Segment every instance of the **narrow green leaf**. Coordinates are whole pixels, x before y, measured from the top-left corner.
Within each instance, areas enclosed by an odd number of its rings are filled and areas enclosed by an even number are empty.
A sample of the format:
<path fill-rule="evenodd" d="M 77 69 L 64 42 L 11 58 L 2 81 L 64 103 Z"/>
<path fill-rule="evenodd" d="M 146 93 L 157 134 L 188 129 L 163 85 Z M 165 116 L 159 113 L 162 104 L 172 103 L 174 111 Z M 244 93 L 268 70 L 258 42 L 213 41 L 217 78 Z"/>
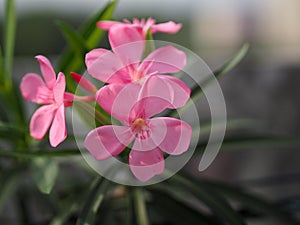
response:
<path fill-rule="evenodd" d="M 36 158 L 32 160 L 31 169 L 33 177 L 34 180 L 37 185 L 38 189 L 43 193 L 45 194 L 49 194 L 54 186 L 58 173 L 59 167 L 58 169 L 58 164 L 56 160 L 40 158 Z"/>
<path fill-rule="evenodd" d="M 61 21 L 57 21 L 56 23 L 64 35 L 70 46 L 73 52 L 73 53 L 78 54 L 78 55 L 83 57 L 83 55 L 87 50 L 86 46 L 85 41 L 82 36 L 75 31 L 75 30 L 65 23 Z"/>
<path fill-rule="evenodd" d="M 5 17 L 4 41 L 4 69 L 6 77 L 6 82 L 12 82 L 12 71 L 13 61 L 15 38 L 16 24 L 16 20 L 15 5 L 14 0 L 6 0 Z"/>
<path fill-rule="evenodd" d="M 66 73 L 67 84 L 68 86 L 68 90 L 74 93 L 76 89 L 76 85 L 69 75 L 69 72 L 77 70 L 84 65 L 84 55 L 87 50 L 86 46 L 85 41 L 80 34 L 79 34 L 75 31 L 68 25 L 63 22 L 59 21 L 56 22 L 56 23 L 64 35 L 70 47 L 70 52 L 72 52 L 72 57 L 69 62 L 66 66 L 65 70 L 62 72 Z"/>
<path fill-rule="evenodd" d="M 3 82 L 5 78 L 4 77 L 5 72 L 4 68 L 3 59 L 2 51 L 2 47 L 0 45 L 0 85 L 3 85 Z"/>
<path fill-rule="evenodd" d="M 84 41 L 85 39 L 85 46 L 87 47 L 87 51 L 95 47 L 99 42 L 104 33 L 103 31 L 98 28 L 97 29 L 96 23 L 101 20 L 110 20 L 111 18 L 116 5 L 116 1 L 112 1 L 107 4 L 105 8 L 101 10 L 94 16 L 83 25 L 78 34 L 79 35 L 81 36 Z M 72 71 L 77 71 L 81 68 L 77 66 L 80 64 L 78 58 L 76 64 L 73 60 L 73 52 L 71 48 L 67 48 L 62 55 L 59 61 L 58 66 L 58 70 L 63 72 L 67 74 Z M 83 57 L 82 62 L 84 62 L 84 58 Z M 75 91 L 71 89 L 70 91 Z M 68 75 L 67 78 L 69 77 Z M 68 86 L 68 81 L 67 84 Z M 69 90 L 69 85 L 68 88 Z"/>
<path fill-rule="evenodd" d="M 209 189 L 213 189 L 232 199 L 249 208 L 257 212 L 261 212 L 271 216 L 281 222 L 281 224 L 290 225 L 299 225 L 299 222 L 293 217 L 285 211 L 280 208 L 269 201 L 263 198 L 253 194 L 251 194 L 240 188 L 229 185 L 221 182 L 209 180 L 201 180 L 191 179 L 194 184 L 207 186 Z"/>
<path fill-rule="evenodd" d="M 105 179 L 101 177 L 97 177 L 92 184 L 88 195 L 86 199 L 81 212 L 78 218 L 76 225 L 92 225 L 93 223 L 99 207 L 103 201 L 105 195 L 112 183 Z"/>
<path fill-rule="evenodd" d="M 60 210 L 59 214 L 52 219 L 50 225 L 62 225 L 66 224 L 66 221 L 71 214 L 76 212 L 79 208 L 79 204 L 78 200 L 77 199 L 80 199 L 81 201 L 81 199 L 77 197 L 78 198 L 76 199 L 73 199 L 73 201 L 68 203 L 68 205 L 64 205 L 66 206 Z"/>
<path fill-rule="evenodd" d="M 111 20 L 115 9 L 117 4 L 117 1 L 110 1 L 106 7 L 99 13 L 97 14 L 82 28 L 81 33 L 84 38 L 86 38 L 86 44 L 89 50 L 93 48 L 98 44 L 104 33 L 104 31 L 95 26 L 98 21 L 105 20 Z"/>
<path fill-rule="evenodd" d="M 89 103 L 81 102 L 77 101 L 79 102 L 74 102 L 73 106 L 75 109 L 79 114 L 81 117 L 87 124 L 88 125 L 92 127 L 95 125 L 95 121 L 97 122 L 97 126 L 111 124 L 111 121 L 107 114 L 105 114 L 100 111 L 96 109 L 95 109 L 93 105 Z"/>
<path fill-rule="evenodd" d="M 214 70 L 214 75 L 218 78 L 224 74 L 228 73 L 230 71 L 236 67 L 242 60 L 245 57 L 249 50 L 250 46 L 250 44 L 249 43 L 245 43 L 234 56 L 225 63 L 222 67 L 215 71 Z"/>
<path fill-rule="evenodd" d="M 183 220 L 184 220 L 186 224 L 197 225 L 199 224 L 204 225 L 218 225 L 215 218 L 203 212 L 200 212 L 199 207 L 193 206 L 187 202 L 190 200 L 194 201 L 190 195 L 184 195 L 186 194 L 178 190 L 178 188 L 165 185 L 165 183 L 161 183 L 149 187 L 152 198 L 151 199 L 154 203 L 154 208 L 158 210 L 158 212 L 166 218 L 166 220 L 171 222 L 177 225 L 181 225 Z"/>
<path fill-rule="evenodd" d="M 269 149 L 276 147 L 291 147 L 296 148 L 300 147 L 300 141 L 297 139 L 287 138 L 283 137 L 269 136 L 252 136 L 248 135 L 246 136 L 230 137 L 226 137 L 223 142 L 222 145 L 222 150 L 240 150 L 252 148 L 271 148 Z M 200 143 L 196 146 L 200 149 L 205 147 L 206 143 L 202 142 Z"/>
<path fill-rule="evenodd" d="M 146 202 L 144 194 L 142 188 L 135 188 L 134 191 L 133 195 L 134 199 L 134 206 L 137 218 L 137 224 L 140 225 L 150 225 L 149 220 L 146 206 Z"/>
<path fill-rule="evenodd" d="M 38 151 L 32 152 L 18 151 L 4 150 L 0 150 L 0 156 L 3 157 L 23 158 L 31 159 L 32 158 L 43 158 L 58 157 L 62 157 L 77 156 L 81 154 L 82 153 L 78 150 L 66 150 L 48 151 Z"/>
<path fill-rule="evenodd" d="M 228 224 L 235 225 L 245 225 L 245 223 L 240 215 L 236 212 L 234 210 L 226 200 L 221 196 L 217 193 L 211 190 L 205 188 L 177 174 L 170 179 L 170 182 L 172 182 L 172 185 L 176 185 L 181 186 L 184 190 L 188 190 L 193 194 L 201 201 L 209 207 L 216 217 L 220 218 L 222 221 L 226 221 Z"/>
<path fill-rule="evenodd" d="M 18 139 L 23 137 L 26 132 L 26 130 L 14 125 L 6 123 L 0 121 L 0 138 L 5 138 L 3 139 L 9 140 L 14 142 Z"/>

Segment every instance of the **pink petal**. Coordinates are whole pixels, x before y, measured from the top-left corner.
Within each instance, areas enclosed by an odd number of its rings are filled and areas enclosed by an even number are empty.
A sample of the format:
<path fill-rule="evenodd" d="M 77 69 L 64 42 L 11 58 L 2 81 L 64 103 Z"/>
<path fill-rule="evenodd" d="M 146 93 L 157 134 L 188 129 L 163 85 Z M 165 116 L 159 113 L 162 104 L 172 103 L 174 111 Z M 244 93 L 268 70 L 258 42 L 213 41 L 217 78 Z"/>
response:
<path fill-rule="evenodd" d="M 62 104 L 58 109 L 53 120 L 52 125 L 50 129 L 49 140 L 50 138 L 50 143 L 52 147 L 56 147 L 59 144 L 64 141 L 67 135 L 65 118 L 65 114 L 64 105 Z"/>
<path fill-rule="evenodd" d="M 159 118 L 155 118 L 151 119 L 152 129 L 152 134 L 153 132 L 152 138 L 155 143 L 159 143 L 159 148 L 169 154 L 174 155 L 178 155 L 184 153 L 188 148 L 189 147 L 192 135 L 192 130 L 191 126 L 187 123 L 181 120 L 173 118 L 165 117 L 157 117 Z M 163 138 L 163 141 L 161 141 L 161 129 L 166 129 L 166 133 Z M 161 127 L 162 122 L 165 124 L 164 127 Z"/>
<path fill-rule="evenodd" d="M 191 91 L 190 89 L 184 82 L 177 78 L 172 76 L 161 75 L 157 75 L 157 77 L 158 77 L 164 81 L 169 87 L 169 90 L 171 94 L 172 92 L 172 97 L 170 103 L 172 104 L 168 107 L 171 108 L 179 108 L 185 105 L 188 100 L 189 100 Z"/>
<path fill-rule="evenodd" d="M 103 53 L 101 49 L 97 49 L 90 52 L 86 55 L 86 61 L 88 73 L 93 77 L 103 82 L 107 82 L 109 83 L 113 82 L 118 83 L 126 83 L 130 81 L 131 79 L 129 75 L 130 74 L 125 74 L 121 72 L 123 68 L 124 69 L 125 69 L 123 64 L 115 54 L 109 51 L 107 51 L 103 54 L 101 53 Z M 96 55 L 99 53 L 99 57 Z"/>
<path fill-rule="evenodd" d="M 87 67 L 90 67 L 92 63 L 93 63 L 99 58 L 105 54 L 110 52 L 109 50 L 101 48 L 96 48 L 98 49 L 94 49 L 87 53 L 85 57 L 85 62 Z"/>
<path fill-rule="evenodd" d="M 40 104 L 48 104 L 52 102 L 53 96 L 52 98 L 52 93 L 38 74 L 28 73 L 22 79 L 20 86 L 21 92 L 24 99 L 27 100 Z"/>
<path fill-rule="evenodd" d="M 73 101 L 74 100 L 76 96 L 72 93 L 66 92 L 64 92 L 64 101 Z"/>
<path fill-rule="evenodd" d="M 121 60 L 124 66 L 126 66 L 140 62 L 143 52 L 145 43 L 143 38 L 141 34 L 142 32 L 142 28 L 125 25 L 117 25 L 112 27 L 109 31 L 109 38 L 110 44 L 114 52 Z"/>
<path fill-rule="evenodd" d="M 139 84 L 131 83 L 129 84 L 110 84 L 105 86 L 98 91 L 96 95 L 96 100 L 103 109 L 117 119 L 124 124 L 128 125 L 129 121 L 129 114 L 134 105 L 137 101 L 139 91 L 141 87 Z"/>
<path fill-rule="evenodd" d="M 157 114 L 161 112 L 165 109 L 169 107 L 173 100 L 173 95 L 172 90 L 170 90 L 168 83 L 167 83 L 157 75 L 153 75 L 148 77 L 145 81 L 139 94 L 139 101 L 135 106 L 134 110 L 137 112 L 143 110 L 145 114 L 145 117 L 148 118 Z"/>
<path fill-rule="evenodd" d="M 58 75 L 58 77 L 53 90 L 54 94 L 54 98 L 57 104 L 59 104 L 59 105 L 63 103 L 64 99 L 64 94 L 66 86 L 66 83 L 64 74 L 60 72 Z"/>
<path fill-rule="evenodd" d="M 179 71 L 183 69 L 183 68 L 186 64 L 186 56 L 184 52 L 179 50 L 172 46 L 166 46 L 158 49 L 154 51 L 147 56 L 142 63 L 142 67 L 148 74 L 156 72 L 161 73 L 174 73 Z"/>
<path fill-rule="evenodd" d="M 113 26 L 117 24 L 123 24 L 117 21 L 100 21 L 96 24 L 98 25 L 96 26 L 104 30 L 108 30 Z"/>
<path fill-rule="evenodd" d="M 92 93 L 96 93 L 97 91 L 96 87 L 88 80 L 85 77 L 78 74 L 74 72 L 71 72 L 70 74 L 75 81 L 75 82 L 79 84 L 79 86 L 80 86 L 87 91 Z"/>
<path fill-rule="evenodd" d="M 130 127 L 122 126 L 106 125 L 108 126 L 102 126 L 97 128 L 93 130 L 87 135 L 85 140 L 84 145 L 90 153 L 94 156 L 96 160 L 100 160 L 107 159 L 113 156 L 117 156 L 121 152 L 123 151 L 125 147 L 131 143 L 134 137 L 132 134 Z"/>
<path fill-rule="evenodd" d="M 129 157 L 129 160 L 130 168 L 132 172 L 135 176 L 138 179 L 143 182 L 145 182 L 152 178 L 153 176 L 161 174 L 164 172 L 164 158 L 160 149 L 156 147 L 156 149 L 149 151 L 143 152 L 131 150 Z"/>
<path fill-rule="evenodd" d="M 57 108 L 52 105 L 45 105 L 36 110 L 31 119 L 30 124 L 30 135 L 34 138 L 39 140 L 43 138 L 48 130 L 53 120 Z"/>
<path fill-rule="evenodd" d="M 52 89 L 54 86 L 56 79 L 56 74 L 49 60 L 45 57 L 41 55 L 39 55 L 35 57 L 38 61 L 40 64 L 40 69 L 46 83 L 49 88 Z"/>
<path fill-rule="evenodd" d="M 172 33 L 170 34 L 176 33 L 180 30 L 182 26 L 181 24 L 177 24 L 172 21 L 169 21 L 169 22 L 157 24 L 156 25 L 152 25 L 151 30 L 152 33 L 161 32 L 168 33 Z"/>

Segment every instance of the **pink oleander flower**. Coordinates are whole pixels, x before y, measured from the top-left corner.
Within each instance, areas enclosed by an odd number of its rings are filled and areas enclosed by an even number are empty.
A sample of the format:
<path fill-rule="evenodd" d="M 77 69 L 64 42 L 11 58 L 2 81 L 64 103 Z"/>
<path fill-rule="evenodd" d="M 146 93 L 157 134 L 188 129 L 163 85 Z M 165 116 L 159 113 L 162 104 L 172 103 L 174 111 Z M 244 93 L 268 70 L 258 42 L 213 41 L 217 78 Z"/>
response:
<path fill-rule="evenodd" d="M 43 105 L 35 111 L 30 122 L 30 135 L 34 138 L 39 140 L 42 139 L 50 128 L 49 138 L 51 146 L 55 147 L 62 142 L 63 142 L 67 135 L 65 117 L 65 107 L 71 106 L 74 100 L 83 101 L 90 101 L 94 100 L 94 96 L 76 96 L 71 93 L 65 92 L 66 85 L 65 76 L 64 74 L 60 72 L 57 78 L 54 70 L 50 62 L 46 57 L 40 55 L 36 57 L 40 65 L 40 69 L 44 80 L 37 74 L 33 73 L 27 73 L 23 78 L 20 85 L 21 92 L 24 99 Z M 90 87 L 92 91 L 92 86 L 90 86 Z"/>
<path fill-rule="evenodd" d="M 132 22 L 126 19 L 123 20 L 123 24 L 122 22 L 114 21 L 99 21 L 97 24 L 98 27 L 104 30 L 110 30 L 113 26 L 117 25 L 129 27 L 141 28 L 140 30 L 140 34 L 142 34 L 143 38 L 145 38 L 147 33 L 147 32 L 149 28 L 152 34 L 158 32 L 168 33 L 172 34 L 176 33 L 180 30 L 182 25 L 181 24 L 177 24 L 172 21 L 167 22 L 158 24 L 155 24 L 155 20 L 151 18 L 138 20 L 139 19 L 134 18 Z"/>
<path fill-rule="evenodd" d="M 135 177 L 144 182 L 149 180 L 155 175 L 162 174 L 164 170 L 164 159 L 163 152 L 173 155 L 178 155 L 188 150 L 192 134 L 192 129 L 190 125 L 183 121 L 175 118 L 161 117 L 151 118 L 155 115 L 161 112 L 169 106 L 169 102 L 165 101 L 164 99 L 152 96 L 148 98 L 145 89 L 140 90 L 136 84 L 130 84 L 127 86 L 119 86 L 118 95 L 115 99 L 107 99 L 104 101 L 101 97 L 102 88 L 97 94 L 96 100 L 105 110 L 121 122 L 123 126 L 113 125 L 107 125 L 96 128 L 89 133 L 84 141 L 84 145 L 96 160 L 103 160 L 120 154 L 126 146 L 133 142 L 129 157 L 130 168 Z M 110 104 L 109 108 L 105 107 Z"/>
<path fill-rule="evenodd" d="M 86 56 L 86 62 L 88 73 L 95 78 L 109 84 L 106 89 L 107 92 L 102 92 L 104 96 L 109 96 L 109 98 L 114 98 L 115 96 L 111 94 L 114 93 L 115 86 L 126 85 L 133 83 L 138 84 L 142 88 L 146 79 L 151 77 L 151 81 L 147 83 L 155 88 L 148 88 L 149 92 L 149 95 L 158 95 L 169 101 L 171 108 L 177 108 L 183 106 L 189 98 L 190 94 L 190 90 L 182 81 L 175 77 L 166 75 L 170 73 L 175 73 L 183 69 L 186 63 L 186 58 L 185 53 L 171 46 L 162 47 L 153 51 L 142 61 L 142 56 L 144 49 L 145 42 L 136 29 L 131 27 L 117 26 L 113 26 L 109 31 L 109 39 L 112 49 L 112 51 L 100 48 L 90 51 Z M 156 87 L 160 87 L 160 91 L 158 93 Z"/>

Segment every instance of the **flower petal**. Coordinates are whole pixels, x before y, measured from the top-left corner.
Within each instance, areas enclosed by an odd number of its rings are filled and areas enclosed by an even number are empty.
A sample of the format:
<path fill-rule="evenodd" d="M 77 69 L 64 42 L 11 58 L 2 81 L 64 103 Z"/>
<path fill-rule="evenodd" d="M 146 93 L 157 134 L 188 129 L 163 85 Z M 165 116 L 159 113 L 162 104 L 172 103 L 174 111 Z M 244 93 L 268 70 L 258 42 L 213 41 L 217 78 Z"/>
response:
<path fill-rule="evenodd" d="M 70 74 L 77 84 L 87 91 L 92 93 L 96 93 L 97 91 L 96 87 L 88 80 L 83 76 L 81 76 L 81 75 L 74 72 L 71 72 Z"/>
<path fill-rule="evenodd" d="M 64 99 L 64 94 L 66 86 L 66 83 L 64 74 L 61 71 L 58 75 L 58 77 L 53 90 L 55 102 L 60 105 L 61 104 L 63 103 Z"/>
<path fill-rule="evenodd" d="M 164 80 L 159 77 L 161 76 L 153 75 L 148 77 L 147 77 L 143 85 L 138 97 L 139 101 L 138 102 L 135 106 L 133 110 L 135 110 L 135 112 L 139 112 L 143 111 L 143 114 L 144 112 L 146 118 L 148 118 L 157 114 L 161 112 L 165 109 L 169 107 L 173 100 L 173 95 L 172 90 L 170 90 L 169 86 Z"/>
<path fill-rule="evenodd" d="M 37 109 L 33 115 L 30 122 L 30 135 L 34 138 L 39 140 L 43 138 L 44 137 L 52 122 L 57 108 L 52 105 L 46 105 Z"/>
<path fill-rule="evenodd" d="M 165 165 L 164 158 L 160 149 L 156 147 L 156 149 L 149 151 L 143 152 L 131 150 L 129 157 L 129 160 L 130 168 L 132 172 L 136 178 L 143 182 L 145 182 L 152 178 L 153 176 L 161 174 L 164 172 L 164 167 Z"/>
<path fill-rule="evenodd" d="M 123 24 L 117 21 L 113 21 L 105 20 L 104 21 L 100 21 L 97 23 L 97 27 L 99 27 L 99 28 L 104 30 L 108 30 L 113 26 L 117 24 L 120 25 L 118 24 Z"/>
<path fill-rule="evenodd" d="M 134 105 L 137 101 L 138 94 L 141 87 L 139 84 L 132 83 L 128 84 L 110 84 L 103 87 L 97 92 L 96 96 L 96 100 L 103 109 L 117 119 L 124 124 L 128 125 L 130 112 Z"/>
<path fill-rule="evenodd" d="M 122 70 L 126 69 L 122 63 L 116 55 L 110 51 L 102 51 L 102 49 L 96 49 L 86 54 L 86 62 L 88 73 L 93 77 L 103 82 L 112 83 L 110 82 L 119 83 L 126 83 L 130 82 L 131 78 L 130 78 L 129 74 L 125 73 L 122 72 Z"/>
<path fill-rule="evenodd" d="M 191 126 L 187 123 L 181 120 L 173 118 L 165 117 L 157 117 L 159 118 L 155 118 L 151 119 L 152 129 L 152 134 L 153 132 L 152 138 L 155 143 L 159 143 L 159 148 L 165 152 L 172 155 L 177 155 L 181 154 L 187 150 L 190 144 L 191 139 L 192 135 L 192 130 Z M 164 123 L 167 132 L 164 136 L 163 141 L 161 141 L 161 124 Z"/>
<path fill-rule="evenodd" d="M 90 67 L 92 63 L 93 63 L 99 58 L 105 54 L 111 51 L 109 51 L 109 50 L 101 48 L 96 48 L 98 49 L 94 49 L 88 52 L 85 57 L 85 62 L 87 67 Z"/>
<path fill-rule="evenodd" d="M 173 34 L 178 32 L 181 29 L 182 25 L 180 24 L 176 24 L 175 22 L 171 21 L 167 22 L 158 24 L 155 24 L 151 26 L 151 31 L 152 33 L 161 32 Z"/>
<path fill-rule="evenodd" d="M 61 104 L 61 105 L 56 112 L 52 125 L 50 129 L 49 140 L 50 138 L 50 143 L 52 147 L 56 147 L 59 144 L 64 141 L 67 135 L 66 127 L 65 116 L 64 104 Z"/>
<path fill-rule="evenodd" d="M 28 73 L 23 77 L 21 82 L 20 87 L 21 92 L 24 99 L 27 100 L 40 104 L 47 104 L 51 103 L 51 99 L 53 99 L 52 95 L 53 95 L 40 76 L 36 74 L 32 73 Z M 48 97 L 46 96 L 49 95 Z"/>
<path fill-rule="evenodd" d="M 144 40 L 141 33 L 142 33 L 142 28 L 125 25 L 114 25 L 109 31 L 109 41 L 114 53 L 120 58 L 124 66 L 128 66 L 134 64 L 139 63 L 142 57 L 143 52 L 145 44 Z"/>
<path fill-rule="evenodd" d="M 170 93 L 172 93 L 172 95 L 170 100 L 171 106 L 170 104 L 169 108 L 179 108 L 185 105 L 188 100 L 189 100 L 191 91 L 190 89 L 184 82 L 177 78 L 172 76 L 162 75 L 156 75 L 158 76 L 156 77 L 161 79 L 168 85 Z"/>
<path fill-rule="evenodd" d="M 125 126 L 120 126 L 108 125 L 106 126 L 102 126 L 97 128 L 93 130 L 87 135 L 85 140 L 84 145 L 90 153 L 94 156 L 96 160 L 100 160 L 107 159 L 113 156 L 117 156 L 121 152 L 123 151 L 125 147 L 131 143 L 134 137 L 132 133 L 130 128 Z"/>
<path fill-rule="evenodd" d="M 179 50 L 172 46 L 166 46 L 158 49 L 149 54 L 143 61 L 141 67 L 149 74 L 156 72 L 161 73 L 174 73 L 179 71 L 183 69 L 183 68 L 186 64 L 186 56 L 184 52 Z"/>
<path fill-rule="evenodd" d="M 40 65 L 40 69 L 46 83 L 49 88 L 52 89 L 54 86 L 56 79 L 56 74 L 52 66 L 52 65 L 49 60 L 45 57 L 41 55 L 39 55 L 35 57 L 38 61 Z"/>

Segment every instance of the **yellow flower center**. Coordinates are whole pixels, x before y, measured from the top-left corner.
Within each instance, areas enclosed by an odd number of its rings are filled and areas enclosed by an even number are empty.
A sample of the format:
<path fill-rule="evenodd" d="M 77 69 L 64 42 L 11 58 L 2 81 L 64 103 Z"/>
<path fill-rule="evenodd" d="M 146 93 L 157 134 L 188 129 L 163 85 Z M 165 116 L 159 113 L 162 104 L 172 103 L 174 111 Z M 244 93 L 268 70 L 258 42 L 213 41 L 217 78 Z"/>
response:
<path fill-rule="evenodd" d="M 132 125 L 134 130 L 138 132 L 140 132 L 144 130 L 145 130 L 146 126 L 146 122 L 145 120 L 141 118 L 136 118 L 138 119 L 135 119 Z"/>
<path fill-rule="evenodd" d="M 132 129 L 135 133 L 136 138 L 144 139 L 148 138 L 150 134 L 150 130 L 145 119 L 141 118 L 137 118 L 137 120 L 136 118 L 132 124 Z"/>

